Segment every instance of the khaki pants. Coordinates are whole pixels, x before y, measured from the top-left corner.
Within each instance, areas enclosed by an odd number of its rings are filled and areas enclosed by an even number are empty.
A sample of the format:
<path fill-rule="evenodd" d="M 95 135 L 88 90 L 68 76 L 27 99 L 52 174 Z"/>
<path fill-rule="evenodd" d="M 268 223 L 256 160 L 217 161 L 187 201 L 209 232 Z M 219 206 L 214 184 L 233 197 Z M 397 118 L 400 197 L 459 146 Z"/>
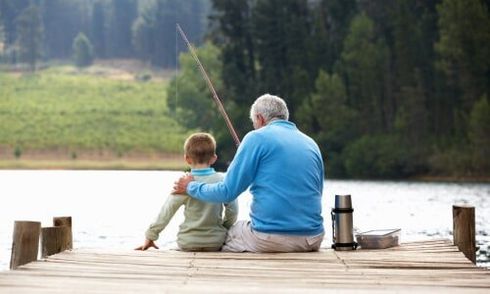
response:
<path fill-rule="evenodd" d="M 271 234 L 254 231 L 251 226 L 249 221 L 238 221 L 229 229 L 225 243 L 221 251 L 232 252 L 304 252 L 317 251 L 320 247 L 321 243 L 323 239 L 324 233 L 313 236 L 299 236 L 291 235 Z"/>

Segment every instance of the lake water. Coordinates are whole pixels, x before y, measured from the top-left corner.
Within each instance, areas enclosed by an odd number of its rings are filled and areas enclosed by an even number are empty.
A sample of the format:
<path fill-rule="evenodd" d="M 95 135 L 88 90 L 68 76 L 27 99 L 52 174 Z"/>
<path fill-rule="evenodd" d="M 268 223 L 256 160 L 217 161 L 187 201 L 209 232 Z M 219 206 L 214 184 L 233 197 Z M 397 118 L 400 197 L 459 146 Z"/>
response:
<path fill-rule="evenodd" d="M 7 270 L 9 265 L 14 220 L 41 221 L 42 226 L 52 226 L 52 216 L 73 216 L 74 248 L 134 248 L 142 244 L 147 226 L 153 221 L 171 190 L 172 184 L 182 173 L 167 171 L 18 171 L 0 170 L 0 270 Z M 343 181 L 326 179 L 323 202 L 323 212 L 326 236 L 322 247 L 329 247 L 331 243 L 331 228 L 330 211 L 334 203 L 334 194 L 351 194 L 354 210 L 354 227 L 359 231 L 387 228 L 401 228 L 402 241 L 421 240 L 433 238 L 452 238 L 452 204 L 464 203 L 476 206 L 476 225 L 479 266 L 490 267 L 490 184 L 462 183 L 436 183 L 373 181 Z M 178 226 L 183 219 L 182 208 L 162 233 L 157 243 L 162 248 L 174 248 Z M 239 197 L 240 210 L 239 219 L 247 219 L 252 198 L 247 192 Z"/>

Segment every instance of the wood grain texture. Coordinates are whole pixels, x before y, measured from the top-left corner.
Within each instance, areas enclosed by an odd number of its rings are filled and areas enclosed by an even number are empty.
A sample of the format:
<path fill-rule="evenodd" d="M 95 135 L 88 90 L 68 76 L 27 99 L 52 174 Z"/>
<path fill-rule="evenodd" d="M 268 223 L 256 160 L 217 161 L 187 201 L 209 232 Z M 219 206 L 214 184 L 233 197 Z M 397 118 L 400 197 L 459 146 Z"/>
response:
<path fill-rule="evenodd" d="M 475 209 L 473 206 L 461 205 L 453 205 L 453 240 L 454 244 L 458 247 L 460 251 L 464 253 L 466 257 L 476 264 L 476 251 L 475 228 Z"/>
<path fill-rule="evenodd" d="M 334 251 L 330 249 L 323 249 L 319 252 L 303 253 L 254 254 L 250 253 L 188 252 L 152 250 L 144 252 L 129 250 L 78 249 L 57 254 L 21 267 L 15 271 L 0 272 L 0 293 L 207 293 L 297 293 L 354 292 L 447 293 L 490 293 L 490 271 L 476 266 L 469 260 L 448 240 L 433 240 L 431 241 L 406 243 L 394 248 L 379 250 Z"/>
<path fill-rule="evenodd" d="M 14 224 L 13 239 L 11 253 L 10 269 L 15 269 L 20 266 L 30 262 L 36 260 L 38 256 L 39 242 L 41 226 L 41 222 L 25 221 L 15 221 Z"/>
<path fill-rule="evenodd" d="M 72 245 L 71 228 L 67 226 L 56 226 L 54 227 L 45 227 L 41 228 L 41 256 L 45 257 L 61 252 L 65 250 L 72 249 Z"/>
<path fill-rule="evenodd" d="M 53 226 L 58 227 L 64 227 L 68 228 L 65 233 L 63 233 L 64 242 L 63 247 L 61 251 L 69 249 L 73 249 L 73 245 L 72 226 L 72 217 L 70 216 L 65 216 L 63 217 L 53 217 Z"/>

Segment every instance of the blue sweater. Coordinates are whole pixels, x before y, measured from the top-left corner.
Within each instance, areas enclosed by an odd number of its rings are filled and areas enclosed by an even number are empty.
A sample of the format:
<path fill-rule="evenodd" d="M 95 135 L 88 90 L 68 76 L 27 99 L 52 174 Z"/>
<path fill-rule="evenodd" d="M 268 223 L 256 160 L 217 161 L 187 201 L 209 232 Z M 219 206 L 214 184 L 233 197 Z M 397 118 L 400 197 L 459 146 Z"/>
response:
<path fill-rule="evenodd" d="M 223 181 L 215 184 L 207 184 L 194 181 L 188 184 L 187 193 L 191 196 L 200 200 L 212 202 L 229 202 L 235 199 L 249 187 L 253 198 L 250 211 L 251 225 L 253 229 L 260 232 L 282 234 L 310 236 L 319 234 L 324 231 L 321 213 L 321 202 L 324 174 L 323 163 L 320 151 L 316 143 L 310 138 L 298 130 L 293 122 L 282 120 L 276 120 L 257 130 L 249 132 L 242 141 Z"/>

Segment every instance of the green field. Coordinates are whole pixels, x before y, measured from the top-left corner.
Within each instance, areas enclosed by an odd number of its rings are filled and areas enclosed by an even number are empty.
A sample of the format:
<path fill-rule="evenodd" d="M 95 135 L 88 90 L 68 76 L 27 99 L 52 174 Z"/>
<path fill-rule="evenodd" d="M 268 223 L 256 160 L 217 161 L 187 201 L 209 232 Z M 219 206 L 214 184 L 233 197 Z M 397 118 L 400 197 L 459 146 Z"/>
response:
<path fill-rule="evenodd" d="M 132 80 L 118 80 L 113 77 L 85 74 L 69 67 L 57 67 L 31 74 L 0 73 L 0 162 L 0 168 L 17 167 L 20 161 L 32 158 L 58 161 L 74 161 L 88 158 L 95 161 L 106 160 L 119 160 L 127 158 L 152 161 L 157 158 L 181 153 L 183 141 L 189 132 L 180 126 L 172 117 L 167 108 L 166 97 L 167 81 L 157 81 L 139 82 Z"/>

